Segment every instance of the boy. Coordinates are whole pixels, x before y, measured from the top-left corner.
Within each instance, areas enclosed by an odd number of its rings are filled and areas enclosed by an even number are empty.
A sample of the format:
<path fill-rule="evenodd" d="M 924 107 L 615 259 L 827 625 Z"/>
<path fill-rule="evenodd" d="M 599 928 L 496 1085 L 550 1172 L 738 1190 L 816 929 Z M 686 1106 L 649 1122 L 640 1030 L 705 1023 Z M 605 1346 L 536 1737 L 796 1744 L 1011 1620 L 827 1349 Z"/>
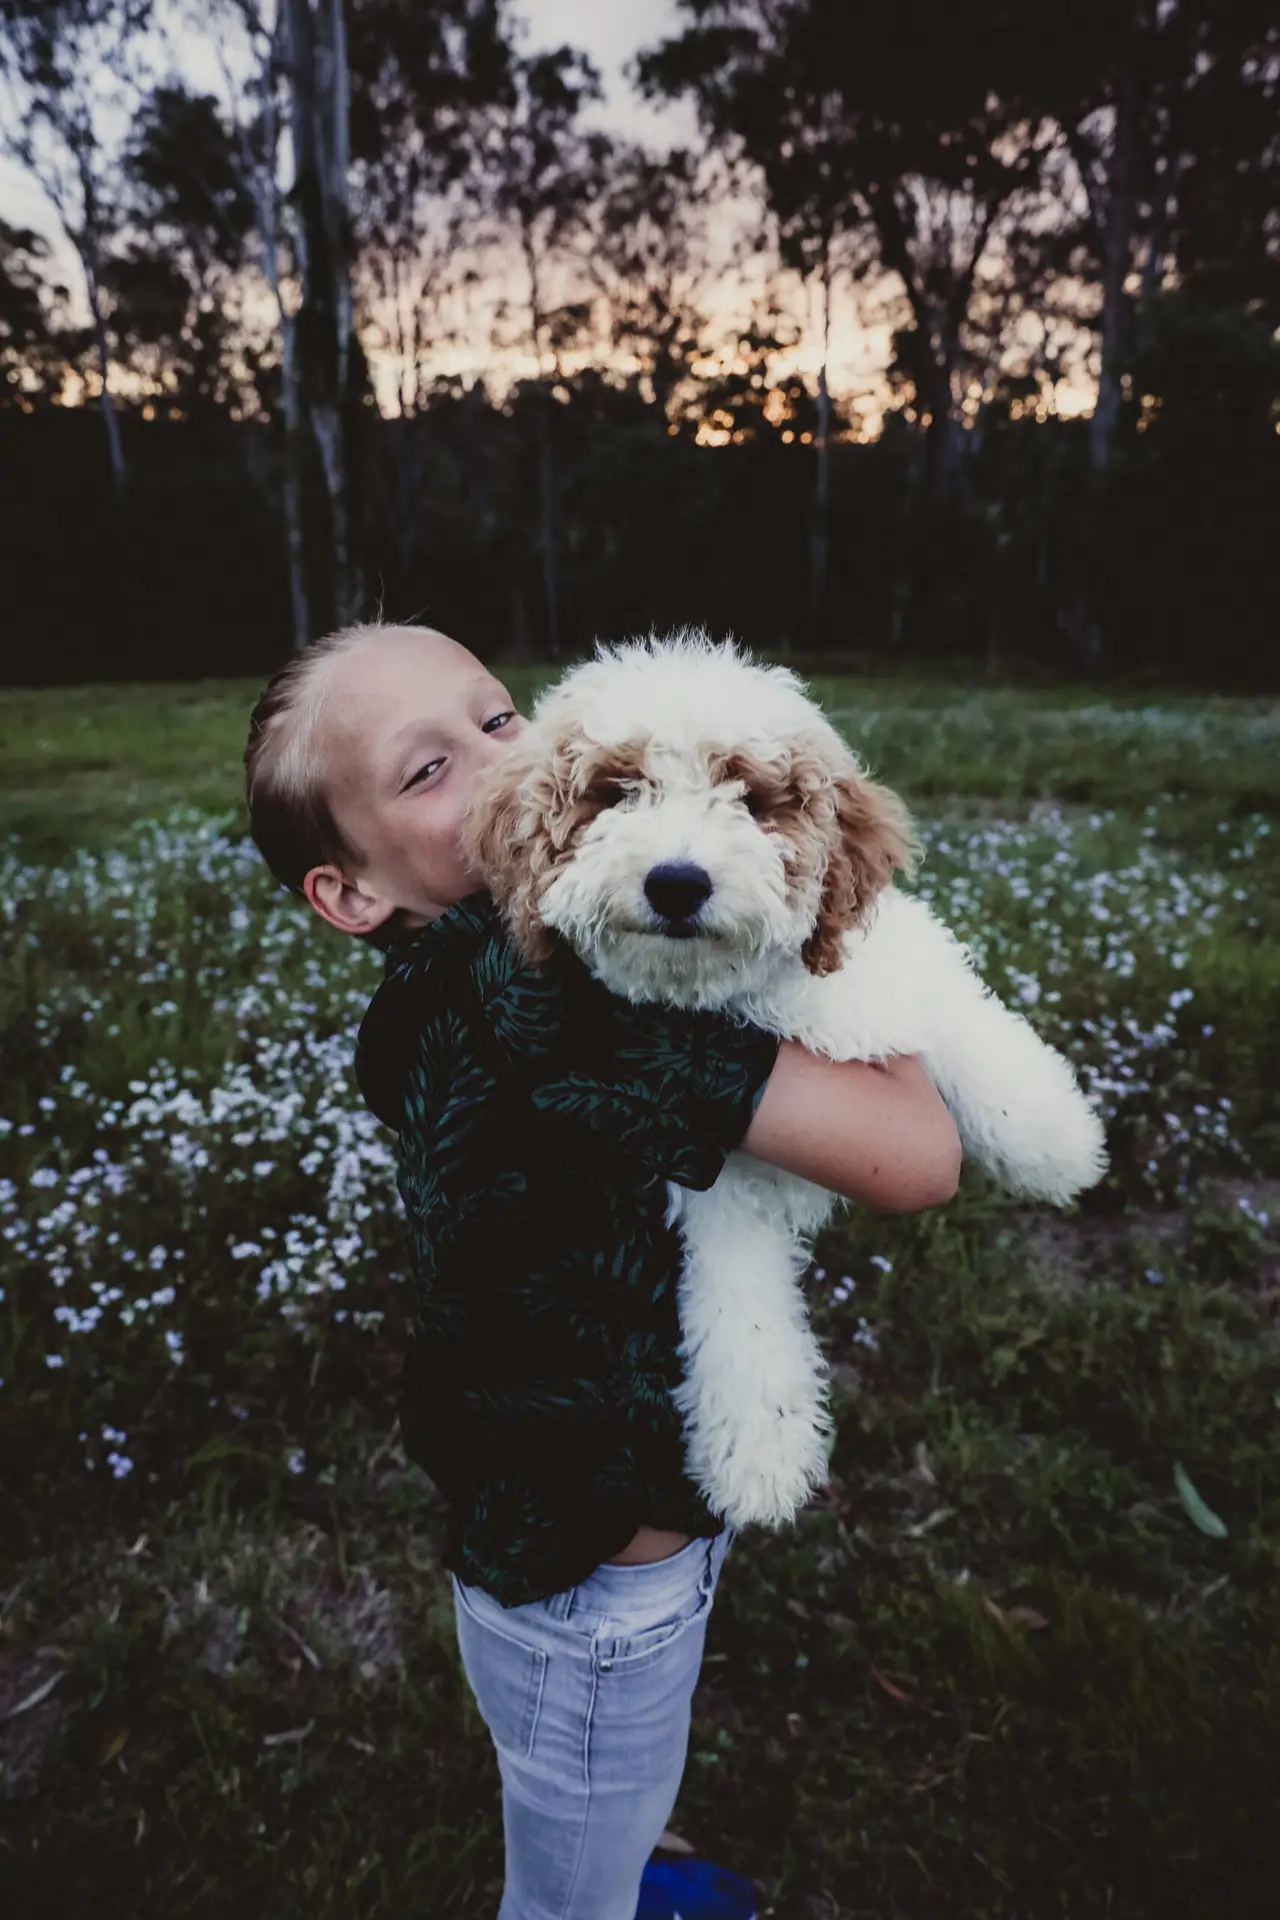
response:
<path fill-rule="evenodd" d="M 278 673 L 256 708 L 245 759 L 252 832 L 272 871 L 336 928 L 385 948 L 387 973 L 361 1028 L 356 1071 L 366 1101 L 399 1134 L 398 1161 L 418 1284 L 418 1311 L 404 1375 L 401 1418 L 407 1452 L 429 1472 L 451 1507 L 449 1556 L 463 1664 L 496 1747 L 504 1788 L 507 1876 L 500 1920 L 633 1920 L 633 1915 L 748 1916 L 751 1890 L 734 1875 L 698 1888 L 694 1871 L 645 1868 L 679 1788 L 706 1622 L 729 1536 L 684 1473 L 679 1421 L 669 1396 L 679 1374 L 678 1236 L 666 1219 L 666 1182 L 708 1187 L 734 1147 L 873 1206 L 907 1211 L 943 1203 L 955 1192 L 960 1148 L 949 1114 L 916 1061 L 832 1064 L 723 1017 L 627 1003 L 606 993 L 570 954 L 533 969 L 516 954 L 460 850 L 460 829 L 477 776 L 523 725 L 503 687 L 464 647 L 429 629 L 356 627 L 316 644 Z M 596 1093 L 590 1124 L 555 1092 L 569 1078 Z M 635 1106 L 636 1082 L 662 1097 Z"/>

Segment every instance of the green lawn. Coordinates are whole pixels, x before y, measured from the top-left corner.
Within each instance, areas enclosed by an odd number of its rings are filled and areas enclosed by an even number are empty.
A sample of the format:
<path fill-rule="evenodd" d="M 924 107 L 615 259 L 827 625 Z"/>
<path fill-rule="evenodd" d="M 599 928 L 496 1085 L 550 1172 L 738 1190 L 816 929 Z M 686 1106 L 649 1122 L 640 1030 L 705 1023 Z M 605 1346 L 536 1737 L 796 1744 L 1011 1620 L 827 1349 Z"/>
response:
<path fill-rule="evenodd" d="M 731 1555 L 715 1617 L 676 1826 L 704 1851 L 751 1872 L 779 1920 L 1157 1920 L 1271 1915 L 1280 1878 L 1274 1783 L 1280 1766 L 1280 759 L 1276 708 L 1263 703 L 992 691 L 897 679 L 819 683 L 827 707 L 922 818 L 928 852 L 920 883 L 1002 993 L 1072 1057 L 1107 1113 L 1113 1175 L 1069 1217 L 1013 1207 L 969 1171 L 952 1207 L 912 1219 L 852 1212 L 820 1248 L 809 1296 L 832 1357 L 842 1420 L 831 1496 L 785 1537 L 745 1536 Z M 496 1774 L 456 1665 L 438 1504 L 399 1450 L 389 1404 L 405 1267 L 385 1136 L 353 1097 L 349 1040 L 378 968 L 272 891 L 243 839 L 237 770 L 253 685 L 201 685 L 1 694 L 0 1020 L 0 1882 L 8 1915 L 484 1918 L 496 1912 L 501 1860 Z"/>

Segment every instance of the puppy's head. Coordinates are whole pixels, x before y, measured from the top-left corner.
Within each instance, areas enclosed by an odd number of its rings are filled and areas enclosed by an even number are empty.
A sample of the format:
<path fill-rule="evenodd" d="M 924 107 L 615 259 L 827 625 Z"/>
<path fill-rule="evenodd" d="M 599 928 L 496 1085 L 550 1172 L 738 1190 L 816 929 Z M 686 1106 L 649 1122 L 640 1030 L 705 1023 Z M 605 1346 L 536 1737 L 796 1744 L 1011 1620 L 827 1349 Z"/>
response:
<path fill-rule="evenodd" d="M 843 936 L 863 918 L 896 869 L 912 870 L 918 850 L 909 818 L 894 793 L 872 780 L 790 671 L 753 664 L 729 646 L 692 634 L 613 647 L 570 673 L 543 697 L 520 739 L 485 776 L 467 821 L 466 850 L 506 914 L 514 936 L 533 960 L 547 957 L 558 935 L 593 964 L 609 985 L 638 997 L 713 1004 L 749 982 L 762 963 L 796 951 L 818 975 L 840 966 Z"/>

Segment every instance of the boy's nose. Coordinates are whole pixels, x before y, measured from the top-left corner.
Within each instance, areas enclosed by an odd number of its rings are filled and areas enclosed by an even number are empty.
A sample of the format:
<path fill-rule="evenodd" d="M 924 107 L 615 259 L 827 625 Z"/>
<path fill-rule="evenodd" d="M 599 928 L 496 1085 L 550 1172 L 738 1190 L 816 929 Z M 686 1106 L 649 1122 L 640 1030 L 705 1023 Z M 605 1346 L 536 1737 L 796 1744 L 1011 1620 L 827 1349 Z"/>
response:
<path fill-rule="evenodd" d="M 644 883 L 644 892 L 654 911 L 667 921 L 680 921 L 692 918 L 711 895 L 714 887 L 710 877 L 700 866 L 685 862 L 664 862 L 650 869 Z"/>

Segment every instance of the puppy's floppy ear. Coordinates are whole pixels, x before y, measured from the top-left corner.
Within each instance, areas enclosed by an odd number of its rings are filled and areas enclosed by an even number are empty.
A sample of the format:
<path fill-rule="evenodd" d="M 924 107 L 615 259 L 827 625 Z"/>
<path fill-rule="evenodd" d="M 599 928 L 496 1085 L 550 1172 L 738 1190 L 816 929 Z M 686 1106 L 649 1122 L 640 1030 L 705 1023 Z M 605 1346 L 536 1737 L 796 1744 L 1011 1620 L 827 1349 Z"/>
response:
<path fill-rule="evenodd" d="M 477 868 L 506 917 L 513 938 L 530 960 L 538 964 L 550 957 L 556 942 L 541 918 L 541 900 L 547 878 L 567 859 L 574 835 L 599 809 L 585 793 L 590 760 L 574 727 L 555 731 L 549 722 L 534 721 L 480 778 L 463 826 L 463 855 Z"/>
<path fill-rule="evenodd" d="M 528 959 L 536 963 L 546 960 L 554 947 L 552 938 L 538 912 L 539 883 L 556 859 L 552 825 L 563 808 L 565 797 L 559 776 L 565 773 L 565 756 L 550 748 L 542 731 L 533 725 L 481 775 L 463 825 L 463 856 L 478 870 L 507 919 L 511 934 Z"/>
<path fill-rule="evenodd" d="M 837 971 L 842 963 L 844 935 L 864 918 L 878 893 L 891 882 L 895 869 L 912 874 L 922 851 L 910 817 L 900 798 L 889 788 L 859 772 L 837 776 L 832 792 L 834 822 L 817 921 L 801 952 L 806 966 L 815 976 Z"/>

